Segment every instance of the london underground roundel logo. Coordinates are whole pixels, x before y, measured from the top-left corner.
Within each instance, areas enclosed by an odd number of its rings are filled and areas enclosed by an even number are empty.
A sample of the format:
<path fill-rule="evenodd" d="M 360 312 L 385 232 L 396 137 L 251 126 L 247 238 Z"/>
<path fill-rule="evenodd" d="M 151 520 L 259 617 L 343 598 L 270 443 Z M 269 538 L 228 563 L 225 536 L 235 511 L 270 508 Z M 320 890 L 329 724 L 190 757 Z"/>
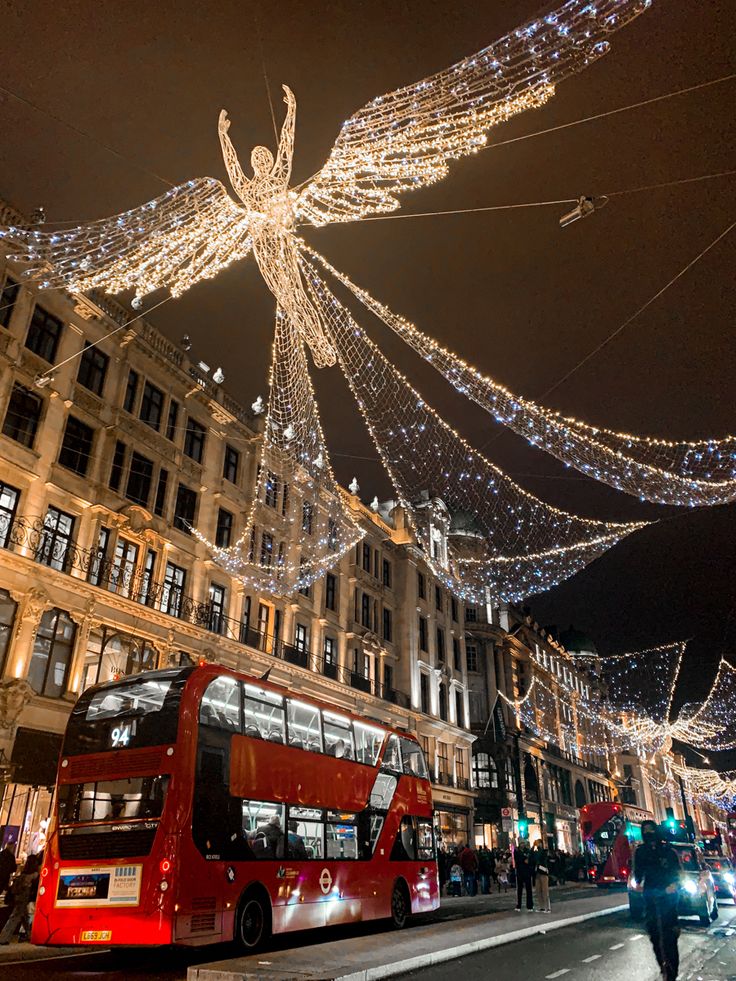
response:
<path fill-rule="evenodd" d="M 326 867 L 320 872 L 319 883 L 320 887 L 323 894 L 327 895 L 331 889 L 333 880 L 330 872 Z"/>

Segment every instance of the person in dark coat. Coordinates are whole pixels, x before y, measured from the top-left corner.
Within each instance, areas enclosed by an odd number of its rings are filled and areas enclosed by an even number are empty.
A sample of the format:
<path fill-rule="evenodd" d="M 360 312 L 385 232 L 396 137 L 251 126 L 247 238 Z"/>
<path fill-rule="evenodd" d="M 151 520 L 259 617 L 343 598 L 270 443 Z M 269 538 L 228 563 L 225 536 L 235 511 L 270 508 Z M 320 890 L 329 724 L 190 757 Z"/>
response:
<path fill-rule="evenodd" d="M 7 945 L 17 930 L 22 926 L 25 931 L 26 939 L 30 938 L 31 919 L 29 904 L 35 901 L 38 887 L 39 872 L 43 856 L 37 855 L 30 855 L 27 860 L 21 873 L 13 882 L 12 894 L 13 900 L 10 914 L 3 929 L 0 933 L 0 945 Z"/>
<path fill-rule="evenodd" d="M 521 911 L 522 895 L 526 889 L 526 908 L 530 911 L 534 910 L 532 889 L 534 870 L 533 861 L 528 842 L 524 839 L 514 851 L 513 860 L 516 877 L 517 899 L 516 911 Z"/>
<path fill-rule="evenodd" d="M 11 879 L 17 869 L 17 863 L 13 844 L 7 843 L 0 853 L 0 895 L 2 895 L 7 889 Z"/>
<path fill-rule="evenodd" d="M 663 839 L 659 828 L 654 821 L 644 821 L 641 827 L 643 842 L 635 851 L 633 872 L 637 889 L 643 892 L 647 931 L 664 981 L 676 981 L 679 969 L 678 937 L 680 932 L 678 922 L 678 895 L 681 877 L 681 870 L 677 852 Z"/>

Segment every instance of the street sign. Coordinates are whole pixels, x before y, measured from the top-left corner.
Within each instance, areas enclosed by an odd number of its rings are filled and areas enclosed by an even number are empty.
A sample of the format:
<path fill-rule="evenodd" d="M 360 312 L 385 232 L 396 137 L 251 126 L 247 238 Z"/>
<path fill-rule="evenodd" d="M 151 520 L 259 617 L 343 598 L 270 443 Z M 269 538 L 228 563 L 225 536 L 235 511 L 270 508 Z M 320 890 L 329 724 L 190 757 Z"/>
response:
<path fill-rule="evenodd" d="M 509 832 L 513 831 L 513 822 L 512 818 L 508 817 L 502 817 L 502 831 Z"/>
<path fill-rule="evenodd" d="M 511 816 L 511 808 L 507 807 L 502 807 L 501 810 L 501 814 L 502 818 L 510 818 Z"/>

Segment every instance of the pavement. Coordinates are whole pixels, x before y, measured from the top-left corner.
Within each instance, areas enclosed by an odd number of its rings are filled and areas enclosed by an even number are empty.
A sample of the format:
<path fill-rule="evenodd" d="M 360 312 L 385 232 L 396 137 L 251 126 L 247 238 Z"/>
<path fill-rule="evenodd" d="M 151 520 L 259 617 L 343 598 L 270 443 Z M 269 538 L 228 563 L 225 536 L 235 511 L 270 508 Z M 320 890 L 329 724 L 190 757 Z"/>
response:
<path fill-rule="evenodd" d="M 375 935 L 358 936 L 335 943 L 318 943 L 308 948 L 298 947 L 192 966 L 188 970 L 187 981 L 311 981 L 374 981 L 441 964 L 443 972 L 447 970 L 445 962 L 579 923 L 619 912 L 627 907 L 623 893 L 585 889 L 547 914 L 506 909 L 491 916 L 487 914 L 463 917 L 447 924 L 430 923 L 390 934 L 390 943 L 377 943 Z M 453 900 L 445 900 L 446 908 L 453 909 Z"/>

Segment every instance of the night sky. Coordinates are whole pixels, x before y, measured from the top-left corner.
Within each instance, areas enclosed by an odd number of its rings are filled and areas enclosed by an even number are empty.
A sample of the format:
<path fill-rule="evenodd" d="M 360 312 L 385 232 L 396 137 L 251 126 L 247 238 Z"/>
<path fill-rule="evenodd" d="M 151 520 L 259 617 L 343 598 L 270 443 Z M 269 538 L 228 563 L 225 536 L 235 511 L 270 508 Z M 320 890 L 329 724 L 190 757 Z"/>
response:
<path fill-rule="evenodd" d="M 283 114 L 280 85 L 288 82 L 297 97 L 296 184 L 320 169 L 343 120 L 376 95 L 421 78 L 479 49 L 540 11 L 536 0 L 506 0 L 492 4 L 423 1 L 211 3 L 68 0 L 64 3 L 0 1 L 4 86 L 44 112 L 0 91 L 0 195 L 27 213 L 42 204 L 50 221 L 83 220 L 114 214 L 158 196 L 171 184 L 203 174 L 226 180 L 215 127 L 220 108 L 229 109 L 232 137 L 246 162 L 255 143 L 275 143 L 266 87 L 270 87 L 279 125 Z M 713 240 L 734 218 L 734 177 L 616 197 L 599 213 L 562 231 L 557 221 L 567 205 L 460 215 L 393 219 L 306 230 L 307 239 L 362 286 L 513 391 L 537 399 Z M 436 374 L 365 314 L 364 325 L 446 418 L 527 489 L 558 506 L 592 517 L 619 520 L 646 518 L 660 522 L 631 537 L 569 582 L 529 602 L 538 621 L 564 628 L 574 621 L 608 654 L 692 636 L 679 696 L 684 701 L 704 695 L 720 655 L 736 656 L 736 505 L 696 512 L 646 505 L 576 474 L 494 425 L 487 416 L 455 395 Z M 595 424 L 674 440 L 733 433 L 736 236 L 733 232 L 611 343 L 551 395 L 545 404 Z M 490 148 L 454 164 L 443 183 L 404 197 L 401 214 L 598 195 L 735 168 L 734 80 L 693 93 L 561 131 Z M 612 53 L 562 86 L 552 103 L 491 132 L 491 145 L 735 72 L 736 28 L 732 0 L 656 0 L 651 10 L 612 38 Z M 175 342 L 188 332 L 196 357 L 225 368 L 227 388 L 247 405 L 265 389 L 275 303 L 250 259 L 162 307 L 149 318 Z M 314 378 L 336 470 L 343 483 L 357 475 L 365 501 L 392 493 L 336 368 Z"/>

